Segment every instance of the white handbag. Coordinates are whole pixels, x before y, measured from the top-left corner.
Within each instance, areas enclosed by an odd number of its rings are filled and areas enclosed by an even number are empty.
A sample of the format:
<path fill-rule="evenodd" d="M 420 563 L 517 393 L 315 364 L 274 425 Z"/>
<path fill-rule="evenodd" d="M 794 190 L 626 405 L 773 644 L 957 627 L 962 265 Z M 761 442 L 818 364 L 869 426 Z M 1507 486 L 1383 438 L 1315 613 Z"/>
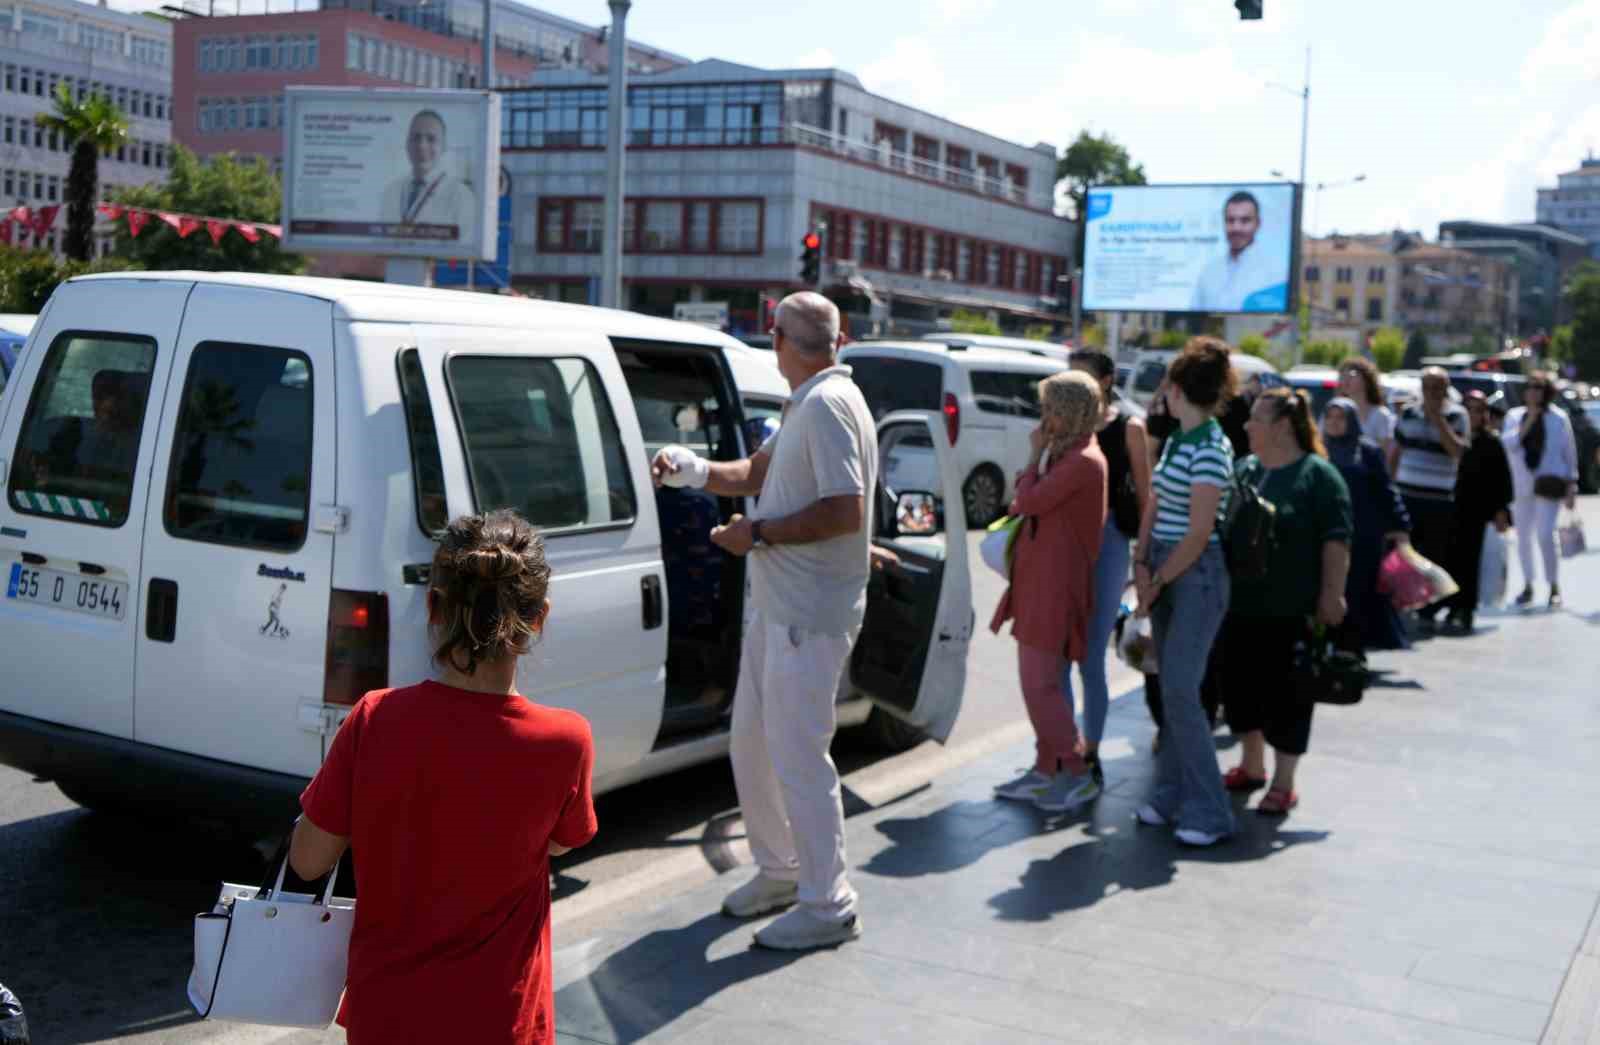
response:
<path fill-rule="evenodd" d="M 189 1001 L 202 1018 L 291 1027 L 326 1028 L 336 1016 L 345 985 L 349 941 L 355 914 L 354 901 L 332 897 L 338 866 L 331 872 L 321 896 L 283 892 L 287 857 L 285 853 L 270 889 L 223 883 L 216 907 L 194 919 L 194 965 L 188 984 Z"/>
<path fill-rule="evenodd" d="M 1485 526 L 1484 541 L 1480 560 L 1479 605 L 1486 608 L 1497 608 L 1504 601 L 1508 582 L 1508 541 L 1491 523 Z"/>

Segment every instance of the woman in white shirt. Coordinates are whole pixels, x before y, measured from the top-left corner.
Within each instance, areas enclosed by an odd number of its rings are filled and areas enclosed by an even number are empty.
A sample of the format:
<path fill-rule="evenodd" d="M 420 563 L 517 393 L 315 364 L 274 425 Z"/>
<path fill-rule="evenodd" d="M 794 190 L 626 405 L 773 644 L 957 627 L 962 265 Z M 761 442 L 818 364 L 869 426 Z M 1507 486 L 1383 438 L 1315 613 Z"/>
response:
<path fill-rule="evenodd" d="M 1544 563 L 1545 577 L 1550 586 L 1549 604 L 1552 609 L 1561 606 L 1558 573 L 1559 558 L 1555 537 L 1558 512 L 1563 504 L 1570 509 L 1575 507 L 1578 484 L 1576 442 L 1570 420 L 1557 405 L 1557 393 L 1552 376 L 1538 371 L 1530 377 L 1524 393 L 1524 406 L 1511 410 L 1504 421 L 1502 441 L 1511 466 L 1515 493 L 1514 520 L 1525 587 L 1515 602 L 1521 608 L 1533 602 L 1534 555 L 1532 546 L 1537 539 Z"/>
<path fill-rule="evenodd" d="M 1363 439 L 1375 443 L 1383 453 L 1386 461 L 1394 436 L 1396 420 L 1392 411 L 1386 406 L 1377 368 L 1370 360 L 1360 356 L 1354 356 L 1345 360 L 1339 367 L 1339 394 L 1353 401 L 1357 407 Z"/>

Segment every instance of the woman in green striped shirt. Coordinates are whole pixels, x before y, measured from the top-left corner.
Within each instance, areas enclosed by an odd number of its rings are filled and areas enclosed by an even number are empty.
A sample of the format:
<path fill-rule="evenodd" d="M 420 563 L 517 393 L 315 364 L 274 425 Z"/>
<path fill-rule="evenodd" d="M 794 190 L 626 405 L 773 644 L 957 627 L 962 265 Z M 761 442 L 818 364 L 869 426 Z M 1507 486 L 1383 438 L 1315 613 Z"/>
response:
<path fill-rule="evenodd" d="M 1169 412 L 1180 421 L 1180 430 L 1169 437 L 1152 477 L 1153 496 L 1147 504 L 1134 560 L 1140 613 L 1150 615 L 1161 679 L 1165 721 L 1154 792 L 1135 816 L 1149 826 L 1175 825 L 1178 840 L 1188 845 L 1211 846 L 1234 832 L 1233 810 L 1223 788 L 1206 715 L 1200 702 L 1200 687 L 1212 645 L 1228 605 L 1230 584 L 1217 533 L 1232 484 L 1233 462 L 1231 446 L 1214 416 L 1237 388 L 1228 345 L 1213 337 L 1193 337 L 1169 368 L 1166 397 Z"/>

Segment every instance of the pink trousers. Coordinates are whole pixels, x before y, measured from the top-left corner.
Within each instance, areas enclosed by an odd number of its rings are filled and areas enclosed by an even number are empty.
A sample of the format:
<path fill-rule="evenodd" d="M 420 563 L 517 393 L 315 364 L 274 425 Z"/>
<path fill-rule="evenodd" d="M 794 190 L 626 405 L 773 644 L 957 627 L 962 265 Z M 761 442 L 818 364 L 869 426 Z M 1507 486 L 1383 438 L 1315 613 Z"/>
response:
<path fill-rule="evenodd" d="M 1061 680 L 1068 661 L 1061 654 L 1018 643 L 1020 681 L 1026 708 L 1036 736 L 1036 771 L 1052 775 L 1064 770 L 1075 775 L 1083 774 L 1088 769 L 1083 758 L 1074 713 L 1061 688 Z"/>

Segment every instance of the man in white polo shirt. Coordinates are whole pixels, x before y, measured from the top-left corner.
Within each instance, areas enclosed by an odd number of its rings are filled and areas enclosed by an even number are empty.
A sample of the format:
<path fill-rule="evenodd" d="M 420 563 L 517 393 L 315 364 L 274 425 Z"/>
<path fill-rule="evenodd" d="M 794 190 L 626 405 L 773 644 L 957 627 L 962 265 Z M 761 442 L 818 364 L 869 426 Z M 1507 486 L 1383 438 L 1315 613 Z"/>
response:
<path fill-rule="evenodd" d="M 737 516 L 711 533 L 712 541 L 731 554 L 749 557 L 750 594 L 733 715 L 731 759 L 747 833 L 759 873 L 725 899 L 724 913 L 749 918 L 796 904 L 794 909 L 755 934 L 758 945 L 796 951 L 840 943 L 860 936 L 855 894 L 846 877 L 841 784 L 828 750 L 836 727 L 834 697 L 865 611 L 878 452 L 875 421 L 847 367 L 836 364 L 841 322 L 837 308 L 823 296 L 808 291 L 784 298 L 776 313 L 772 337 L 778 365 L 792 390 L 780 430 L 747 460 L 712 463 L 678 446 L 663 448 L 651 467 L 657 483 L 701 487 L 720 496 L 760 496 L 751 518 Z"/>

